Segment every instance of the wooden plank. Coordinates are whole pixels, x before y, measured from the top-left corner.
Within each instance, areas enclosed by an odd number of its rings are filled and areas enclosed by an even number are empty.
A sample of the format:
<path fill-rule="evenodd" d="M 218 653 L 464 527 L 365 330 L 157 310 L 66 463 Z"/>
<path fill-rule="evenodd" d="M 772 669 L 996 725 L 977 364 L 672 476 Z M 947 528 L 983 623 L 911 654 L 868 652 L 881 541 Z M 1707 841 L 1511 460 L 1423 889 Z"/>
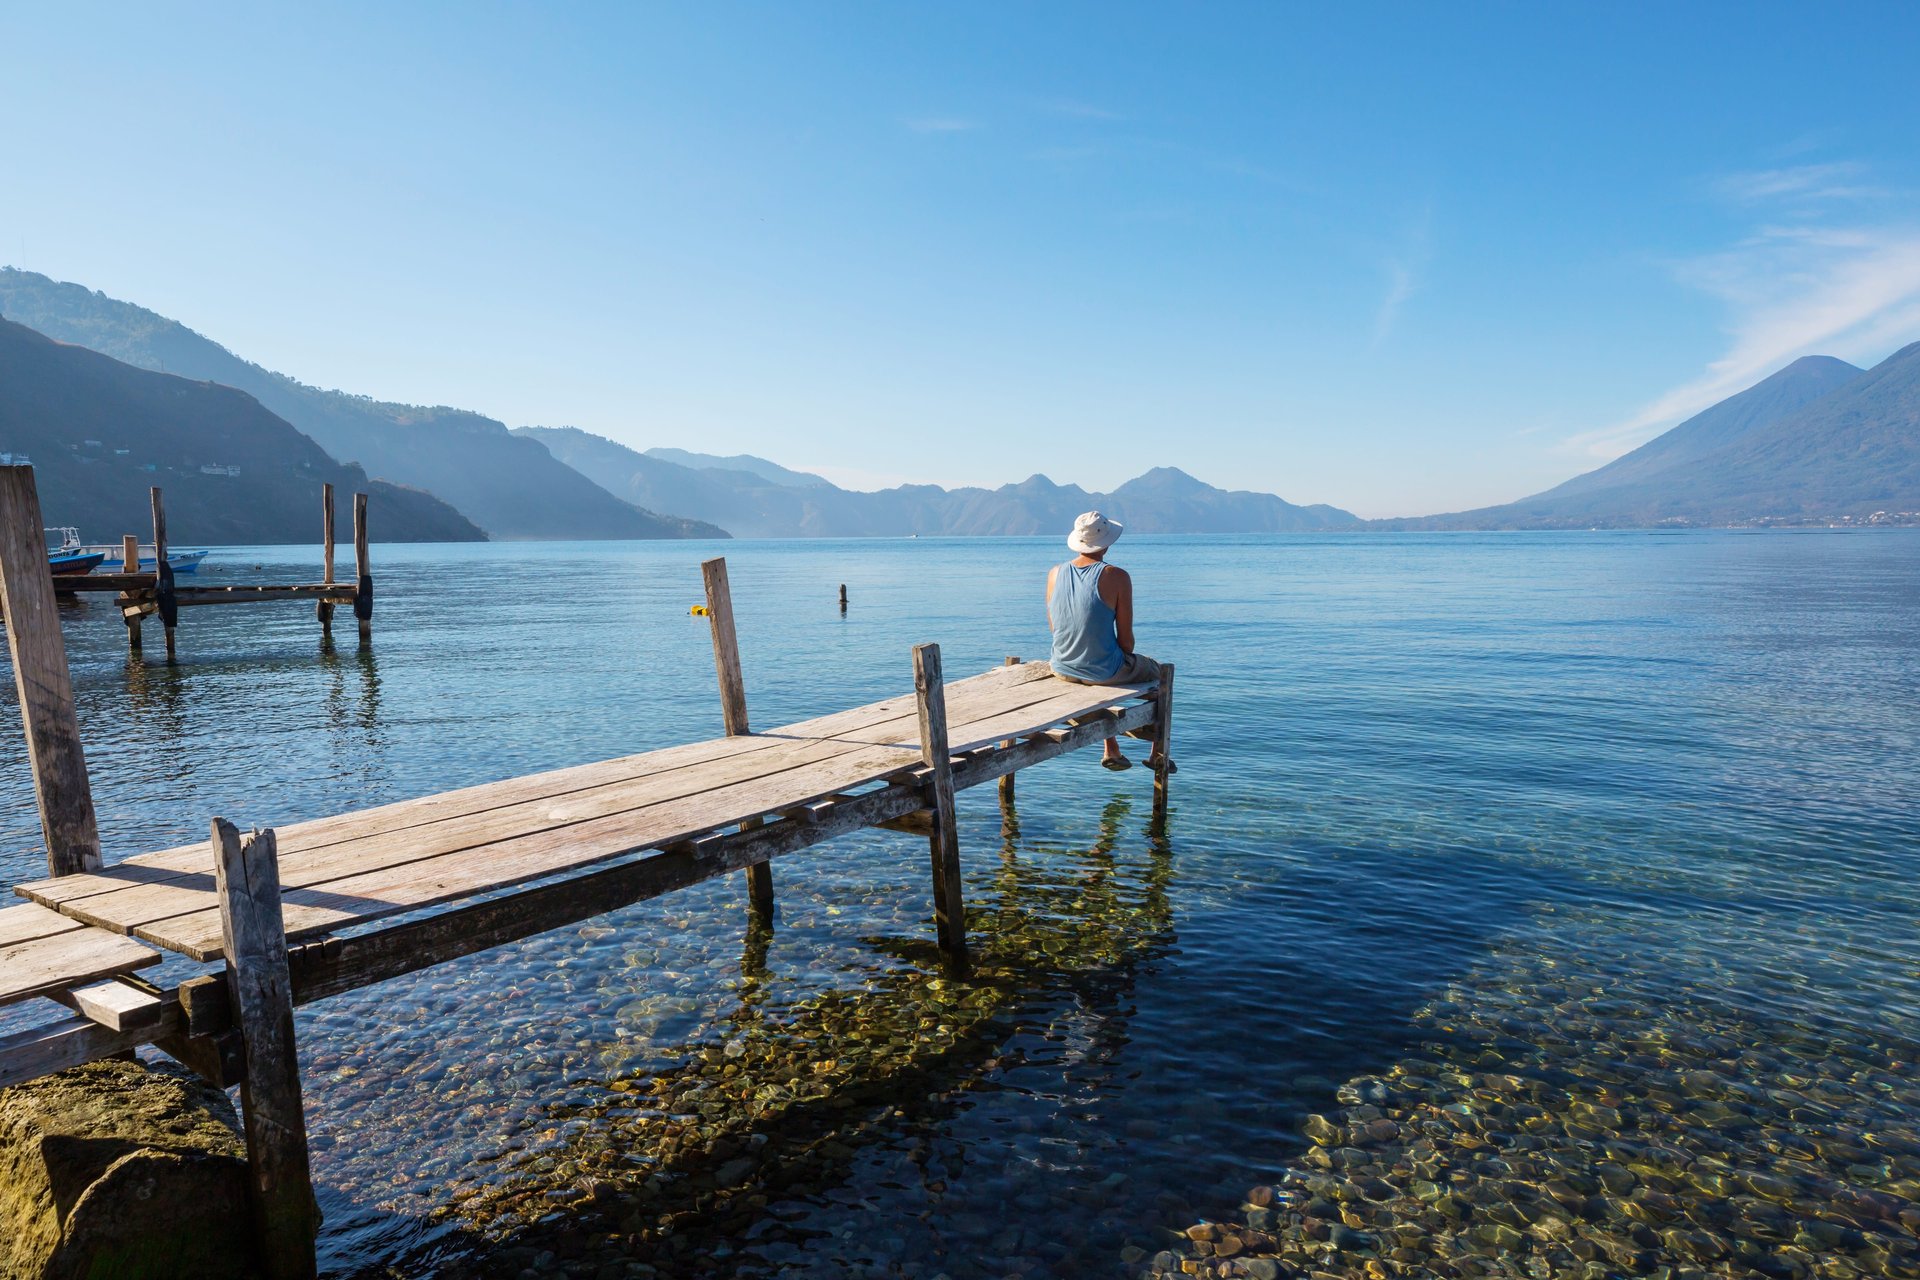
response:
<path fill-rule="evenodd" d="M 382 831 L 289 855 L 280 869 L 286 888 L 333 891 L 337 879 L 397 869 L 484 846 L 497 852 L 509 842 L 538 834 L 575 832 L 585 861 L 597 860 L 794 804 L 907 767 L 915 757 L 902 735 L 889 730 L 874 736 L 895 739 L 896 746 L 856 747 L 844 739 L 795 739 L 749 758 L 717 761 L 707 767 L 642 777 L 554 799 L 542 799 L 394 832 Z M 211 927 L 211 882 L 202 852 L 196 863 L 158 867 L 156 857 L 131 860 L 78 882 L 74 878 L 19 887 L 20 891 L 85 921 L 175 946 L 183 939 L 176 918 L 199 914 L 188 931 L 202 948 Z M 1011 715 L 1021 729 L 1053 721 L 1069 710 L 1082 710 L 1094 695 L 1083 686 L 1056 687 L 1029 681 L 1016 696 L 1040 698 L 1045 714 L 1005 713 L 983 721 L 997 737 Z M 655 837 L 608 849 L 590 837 L 612 830 L 647 833 Z M 648 818 L 671 820 L 663 835 L 647 825 Z M 824 781 L 807 771 L 828 764 L 836 768 Z M 1003 695 L 978 699 L 984 708 L 1006 701 Z M 770 797 L 752 791 L 756 785 L 776 788 Z M 198 958 L 212 959 L 212 953 L 187 950 Z M 344 917 L 329 917 L 327 925 L 343 923 Z"/>
<path fill-rule="evenodd" d="M 1164 824 L 1167 814 L 1170 772 L 1171 768 L 1170 737 L 1174 682 L 1174 663 L 1168 662 L 1161 666 L 1161 679 L 1154 699 L 1156 710 L 1152 748 L 1154 764 L 1154 778 L 1151 816 L 1152 822 Z"/>
<path fill-rule="evenodd" d="M 0 909 L 0 947 L 26 942 L 83 927 L 78 922 L 38 904 L 26 903 Z"/>
<path fill-rule="evenodd" d="M 316 1274 L 315 1243 L 320 1217 L 314 1196 L 294 1034 L 292 988 L 284 939 L 274 836 L 270 829 L 242 838 L 232 824 L 216 818 L 212 829 L 230 996 L 245 1046 L 245 1070 L 241 1085 L 253 1213 L 264 1269 L 271 1280 L 308 1280 Z"/>
<path fill-rule="evenodd" d="M 47 557 L 42 517 L 32 468 L 5 465 L 0 468 L 0 614 L 4 616 L 50 873 L 57 876 L 98 869 L 101 857 L 94 807 L 78 725 L 68 664 Z"/>
<path fill-rule="evenodd" d="M 99 929 L 85 928 L 49 935 L 0 947 L 0 1005 L 57 992 L 156 963 L 161 959 L 159 953 L 131 939 Z"/>
<path fill-rule="evenodd" d="M 860 742 L 895 742 L 905 747 L 912 739 L 915 711 L 910 698 L 891 699 L 743 738 L 713 740 L 498 782 L 283 827 L 277 830 L 278 846 L 284 856 L 364 837 L 396 833 L 449 819 L 529 802 L 576 796 L 600 787 L 625 784 L 754 752 L 829 742 L 851 746 Z M 205 845 L 194 845 L 143 855 L 122 862 L 97 877 L 25 883 L 17 891 L 49 906 L 197 873 L 210 889 L 212 869 Z M 1011 701 L 1044 701 L 1066 686 L 1032 663 L 1027 670 L 1011 672 L 1000 669 L 948 686 L 951 705 L 966 709 L 968 718 Z"/>
<path fill-rule="evenodd" d="M 776 812 L 876 777 L 873 762 L 857 753 L 762 779 L 592 821 L 515 836 L 472 848 L 287 891 L 285 907 L 289 937 L 302 937 L 568 871 L 644 849 L 669 846 L 759 813 Z M 216 919 L 205 908 L 133 927 L 134 934 L 200 960 L 218 959 L 220 942 Z M 87 917 L 97 900 L 83 900 L 66 908 L 72 914 Z M 912 768 L 913 758 L 893 757 L 899 768 Z"/>
<path fill-rule="evenodd" d="M 177 1021 L 177 1012 L 163 1015 L 159 1030 L 145 1028 L 119 1032 L 77 1015 L 0 1037 L 0 1088 L 22 1083 L 74 1066 L 123 1053 L 145 1043 Z"/>
<path fill-rule="evenodd" d="M 155 992 L 124 981 L 115 980 L 61 992 L 57 998 L 94 1022 L 117 1031 L 150 1031 L 162 1024 L 171 1003 Z"/>
<path fill-rule="evenodd" d="M 935 826 L 929 837 L 937 943 L 952 965 L 964 966 L 966 955 L 966 931 L 958 843 L 955 798 L 939 645 L 922 643 L 913 649 L 921 753 L 928 770 L 927 790 Z"/>
<path fill-rule="evenodd" d="M 177 607 L 189 607 L 249 603 L 302 601 L 313 600 L 328 604 L 352 604 L 355 598 L 352 591 L 337 585 L 330 587 L 297 586 L 293 587 L 245 587 L 189 588 L 175 590 Z"/>
<path fill-rule="evenodd" d="M 916 776 L 858 796 L 841 797 L 753 830 L 717 836 L 689 850 L 656 854 L 368 934 L 330 940 L 326 946 L 296 947 L 289 958 L 296 1004 L 304 1004 L 590 918 L 857 830 L 911 820 L 924 800 L 924 784 Z M 953 775 L 957 790 L 984 784 L 1008 770 L 1026 768 L 1149 723 L 1153 707 L 1136 703 L 1117 711 L 1098 713 L 1083 724 L 1039 734 L 993 756 L 956 762 Z M 226 1026 L 224 1002 L 189 998 L 191 994 L 218 995 L 202 979 L 181 986 L 179 1000 L 194 1016 L 196 1029 L 215 1036 Z"/>
<path fill-rule="evenodd" d="M 751 829 L 717 836 L 692 849 L 660 853 L 377 932 L 337 940 L 339 944 L 321 950 L 299 949 L 291 956 L 296 1004 L 320 999 L 583 920 L 750 866 L 908 813 L 921 803 L 919 784 L 904 782 L 835 803 L 807 819 L 784 819 Z"/>
<path fill-rule="evenodd" d="M 140 558 L 137 534 L 124 534 L 122 546 L 122 562 L 123 572 L 129 576 L 139 573 Z"/>
<path fill-rule="evenodd" d="M 59 593 L 150 591 L 155 587 L 155 574 L 148 572 L 97 572 L 85 575 L 59 575 L 54 578 L 54 586 Z"/>

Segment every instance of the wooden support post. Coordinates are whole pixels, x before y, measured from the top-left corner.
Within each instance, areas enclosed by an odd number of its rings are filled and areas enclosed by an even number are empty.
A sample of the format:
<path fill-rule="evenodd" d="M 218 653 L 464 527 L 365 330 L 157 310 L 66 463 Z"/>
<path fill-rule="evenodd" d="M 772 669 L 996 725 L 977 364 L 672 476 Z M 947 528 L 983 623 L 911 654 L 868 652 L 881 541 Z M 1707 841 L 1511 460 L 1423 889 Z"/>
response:
<path fill-rule="evenodd" d="M 1015 774 L 1010 772 L 1001 777 L 998 786 L 1000 803 L 1004 808 L 1012 805 L 1015 800 Z M 1005 665 L 1010 667 L 1020 665 L 1020 657 L 1010 654 L 1005 660 Z M 1000 745 L 1004 749 L 1011 749 L 1015 744 L 1014 739 L 1002 740 Z"/>
<path fill-rule="evenodd" d="M 848 603 L 847 588 L 844 583 L 839 585 L 839 609 L 842 614 L 846 613 L 848 609 Z"/>
<path fill-rule="evenodd" d="M 742 671 L 725 558 L 721 557 L 702 562 L 702 570 L 726 736 L 741 736 L 750 733 Z M 770 865 L 762 861 L 747 868 L 750 917 L 759 925 L 770 922 L 774 908 L 774 890 Z M 746 831 L 759 824 L 755 822 L 742 827 Z"/>
<path fill-rule="evenodd" d="M 47 556 L 40 506 L 32 468 L 24 466 L 0 466 L 0 600 L 17 687 L 51 876 L 97 871 L 102 861 L 94 808 L 80 737 L 68 664 Z"/>
<path fill-rule="evenodd" d="M 137 535 L 127 533 L 122 539 L 123 573 L 132 574 L 139 572 L 139 546 Z M 142 648 L 142 614 L 122 615 L 127 631 L 130 651 L 139 652 Z"/>
<path fill-rule="evenodd" d="M 322 558 L 322 581 L 325 585 L 335 582 L 335 516 L 334 491 L 332 483 L 323 483 Z M 335 605 L 325 600 L 316 603 L 316 616 L 324 632 L 330 635 Z"/>
<path fill-rule="evenodd" d="M 367 494 L 358 492 L 354 497 L 354 536 L 356 567 L 356 592 L 353 608 L 358 624 L 359 636 L 363 643 L 371 640 L 373 608 L 373 580 L 371 572 L 367 525 Z"/>
<path fill-rule="evenodd" d="M 241 1083 L 253 1214 L 264 1274 L 274 1280 L 308 1280 L 316 1274 L 315 1244 L 320 1218 L 313 1191 L 294 1033 L 292 988 L 284 927 L 274 833 L 267 829 L 243 838 L 231 823 L 215 818 L 211 828 L 230 996 L 243 1038 L 245 1069 Z"/>
<path fill-rule="evenodd" d="M 953 781 L 940 651 L 938 644 L 924 644 L 914 647 L 915 689 L 923 759 L 930 772 L 927 791 L 935 829 L 929 839 L 933 878 L 935 920 L 939 946 L 955 969 L 966 968 L 966 936 Z"/>
<path fill-rule="evenodd" d="M 1167 811 L 1170 764 L 1170 735 L 1174 680 L 1174 664 L 1170 662 L 1161 664 L 1161 681 L 1155 697 L 1156 708 L 1152 745 L 1154 772 L 1154 789 L 1152 807 L 1152 821 L 1157 824 L 1164 823 Z"/>
<path fill-rule="evenodd" d="M 166 520 L 161 487 L 155 486 L 150 488 L 156 564 L 155 573 L 155 597 L 158 613 L 163 625 L 167 658 L 172 659 L 176 651 L 175 633 L 178 616 L 172 567 L 169 562 Z"/>

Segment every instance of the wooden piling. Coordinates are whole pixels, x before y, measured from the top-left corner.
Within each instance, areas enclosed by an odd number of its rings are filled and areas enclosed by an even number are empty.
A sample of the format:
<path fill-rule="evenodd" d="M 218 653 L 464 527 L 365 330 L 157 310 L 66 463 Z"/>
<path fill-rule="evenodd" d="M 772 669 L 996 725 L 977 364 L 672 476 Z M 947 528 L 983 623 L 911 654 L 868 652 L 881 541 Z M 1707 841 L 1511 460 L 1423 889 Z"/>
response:
<path fill-rule="evenodd" d="M 353 606 L 361 641 L 369 642 L 371 638 L 373 609 L 373 580 L 370 568 L 370 555 L 367 525 L 367 494 L 358 492 L 354 497 L 353 519 L 356 568 L 356 592 Z"/>
<path fill-rule="evenodd" d="M 848 603 L 847 588 L 844 583 L 839 585 L 839 596 L 838 600 L 840 612 L 844 614 L 848 609 Z"/>
<path fill-rule="evenodd" d="M 32 468 L 24 466 L 0 466 L 0 612 L 4 615 L 50 872 L 53 877 L 95 871 L 101 866 L 100 841 L 78 726 L 69 669 L 47 557 L 42 516 Z"/>
<path fill-rule="evenodd" d="M 123 538 L 122 550 L 123 572 L 130 575 L 139 572 L 139 544 L 136 534 L 125 534 Z M 142 650 L 142 613 L 136 611 L 122 614 L 127 631 L 130 650 L 136 652 Z"/>
<path fill-rule="evenodd" d="M 241 1083 L 253 1215 L 264 1274 L 272 1280 L 308 1280 L 316 1274 L 315 1244 L 320 1216 L 313 1192 L 294 1033 L 292 989 L 281 901 L 275 835 L 270 829 L 243 838 L 231 823 L 215 818 L 211 829 L 230 997 L 244 1042 L 244 1073 Z"/>
<path fill-rule="evenodd" d="M 323 482 L 322 559 L 322 584 L 331 584 L 335 582 L 335 510 L 333 484 Z M 324 633 L 331 635 L 334 606 L 330 601 L 316 601 L 316 616 Z"/>
<path fill-rule="evenodd" d="M 750 733 L 743 677 L 725 559 L 721 556 L 701 563 L 725 730 L 727 736 L 741 736 Z M 774 908 L 774 890 L 770 865 L 761 861 L 746 868 L 750 916 L 757 926 L 770 922 Z M 755 823 L 742 826 L 742 830 L 751 830 Z"/>
<path fill-rule="evenodd" d="M 1154 770 L 1152 821 L 1157 824 L 1164 823 L 1167 813 L 1170 767 L 1170 737 L 1174 679 L 1174 663 L 1161 663 L 1161 679 L 1156 695 L 1156 711 L 1152 743 Z"/>
<path fill-rule="evenodd" d="M 999 800 L 1003 808 L 1013 805 L 1015 798 L 1015 773 L 1009 772 L 1000 779 L 998 785 Z M 1010 655 L 1006 657 L 1004 665 L 1011 667 L 1019 665 L 1021 660 L 1018 656 Z M 1014 740 L 1008 739 L 1001 742 L 1002 749 L 1009 749 L 1015 745 Z"/>
<path fill-rule="evenodd" d="M 166 655 L 170 660 L 175 657 L 178 610 L 173 571 L 169 562 L 166 521 L 161 487 L 149 487 L 156 555 L 155 582 L 155 601 L 164 631 Z"/>
<path fill-rule="evenodd" d="M 934 826 L 929 841 L 932 869 L 935 922 L 939 945 L 951 965 L 960 970 L 966 968 L 966 935 L 953 780 L 940 652 L 938 644 L 920 644 L 913 649 L 917 708 L 923 761 L 929 767 L 928 796 Z"/>

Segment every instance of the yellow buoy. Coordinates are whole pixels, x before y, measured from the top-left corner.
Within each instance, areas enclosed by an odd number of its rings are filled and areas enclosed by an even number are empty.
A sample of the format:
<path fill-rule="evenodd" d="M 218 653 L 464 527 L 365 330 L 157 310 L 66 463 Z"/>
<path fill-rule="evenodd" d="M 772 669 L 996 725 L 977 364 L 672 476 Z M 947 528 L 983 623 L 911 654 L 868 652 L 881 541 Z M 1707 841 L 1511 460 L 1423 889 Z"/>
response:
<path fill-rule="evenodd" d="M 690 608 L 690 615 L 695 616 L 709 616 L 709 610 L 707 606 L 703 605 L 695 605 Z"/>

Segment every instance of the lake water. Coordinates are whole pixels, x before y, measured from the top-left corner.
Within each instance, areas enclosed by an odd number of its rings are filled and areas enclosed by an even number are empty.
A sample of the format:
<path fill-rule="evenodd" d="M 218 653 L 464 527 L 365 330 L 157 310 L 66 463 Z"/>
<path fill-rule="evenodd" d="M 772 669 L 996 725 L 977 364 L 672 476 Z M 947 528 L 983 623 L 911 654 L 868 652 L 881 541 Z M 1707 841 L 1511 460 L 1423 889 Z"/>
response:
<path fill-rule="evenodd" d="M 1915 1275 L 1920 1181 L 1920 533 L 1129 537 L 1115 557 L 1136 575 L 1142 650 L 1179 663 L 1173 810 L 1164 835 L 1148 831 L 1149 773 L 1105 773 L 1088 751 L 1022 774 L 1011 820 L 988 787 L 962 794 L 960 828 L 978 976 L 945 981 L 933 956 L 925 841 L 874 831 L 775 862 L 780 912 L 771 935 L 750 936 L 737 876 L 302 1010 L 298 1025 L 330 1275 L 1142 1276 L 1191 1266 L 1208 1275 L 1464 1275 Z M 721 733 L 697 563 L 715 543 L 376 547 L 379 609 L 370 652 L 344 620 L 330 649 L 302 606 L 185 611 L 178 663 L 133 661 L 103 600 L 69 607 L 66 630 L 108 858 L 203 838 L 212 815 L 262 826 Z M 1064 552 L 1049 539 L 727 543 L 753 722 L 770 726 L 909 689 L 913 642 L 939 641 L 950 678 L 1046 651 L 1042 574 Z M 44 874 L 10 677 L 0 775 L 0 879 Z M 214 582 L 311 576 L 310 549 L 218 550 L 202 570 Z"/>

